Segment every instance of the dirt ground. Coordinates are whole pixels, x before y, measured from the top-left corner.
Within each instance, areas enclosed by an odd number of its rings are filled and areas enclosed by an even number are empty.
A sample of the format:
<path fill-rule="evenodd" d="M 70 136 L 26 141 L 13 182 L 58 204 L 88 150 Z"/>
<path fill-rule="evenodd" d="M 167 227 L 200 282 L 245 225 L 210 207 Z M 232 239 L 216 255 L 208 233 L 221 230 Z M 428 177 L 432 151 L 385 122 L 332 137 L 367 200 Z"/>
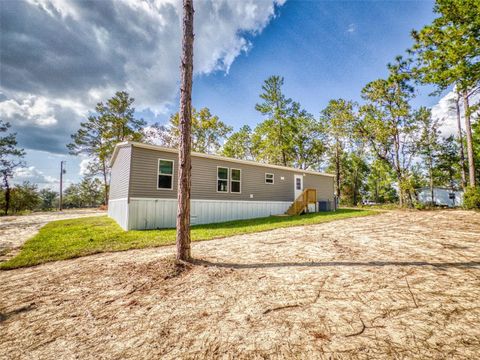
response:
<path fill-rule="evenodd" d="M 171 247 L 102 254 L 30 268 L 0 272 L 0 358 L 9 359 L 180 359 L 324 359 L 367 359 L 375 358 L 416 359 L 478 359 L 480 355 L 480 213 L 447 210 L 431 212 L 386 212 L 375 216 L 245 235 L 193 244 L 193 254 L 200 262 L 177 274 L 170 259 L 175 250 Z"/>
<path fill-rule="evenodd" d="M 0 217 L 0 262 L 5 261 L 17 254 L 21 246 L 24 242 L 37 233 L 39 229 L 47 223 L 53 221 L 67 219 L 100 215 L 104 215 L 107 213 L 96 209 L 74 209 L 70 210 L 65 210 L 61 212 L 39 212 L 26 215 L 12 216 L 6 216 Z"/>

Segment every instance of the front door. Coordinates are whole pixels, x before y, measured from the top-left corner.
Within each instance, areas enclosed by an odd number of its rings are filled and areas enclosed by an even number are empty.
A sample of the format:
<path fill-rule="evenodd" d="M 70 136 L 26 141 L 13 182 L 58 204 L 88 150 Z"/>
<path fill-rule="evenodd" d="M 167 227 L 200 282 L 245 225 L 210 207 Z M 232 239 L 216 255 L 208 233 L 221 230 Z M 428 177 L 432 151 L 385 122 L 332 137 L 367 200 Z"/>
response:
<path fill-rule="evenodd" d="M 295 174 L 294 177 L 294 189 L 295 199 L 296 199 L 302 194 L 303 190 L 303 177 L 304 176 Z"/>

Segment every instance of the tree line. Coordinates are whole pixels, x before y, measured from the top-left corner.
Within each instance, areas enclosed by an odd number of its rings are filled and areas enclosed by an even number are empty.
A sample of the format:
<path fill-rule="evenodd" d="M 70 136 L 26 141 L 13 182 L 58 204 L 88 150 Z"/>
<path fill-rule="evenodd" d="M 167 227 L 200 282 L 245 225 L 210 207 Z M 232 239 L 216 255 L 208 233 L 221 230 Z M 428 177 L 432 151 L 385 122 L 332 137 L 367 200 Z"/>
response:
<path fill-rule="evenodd" d="M 0 207 L 3 215 L 13 215 L 36 211 L 51 211 L 59 208 L 59 193 L 50 187 L 39 189 L 38 185 L 25 181 L 21 184 L 15 184 L 10 187 L 9 203 L 7 208 L 5 201 L 5 189 L 0 189 Z M 102 182 L 97 178 L 84 177 L 79 183 L 74 183 L 67 186 L 63 193 L 62 207 L 65 209 L 76 208 L 96 208 L 104 205 L 104 190 Z"/>

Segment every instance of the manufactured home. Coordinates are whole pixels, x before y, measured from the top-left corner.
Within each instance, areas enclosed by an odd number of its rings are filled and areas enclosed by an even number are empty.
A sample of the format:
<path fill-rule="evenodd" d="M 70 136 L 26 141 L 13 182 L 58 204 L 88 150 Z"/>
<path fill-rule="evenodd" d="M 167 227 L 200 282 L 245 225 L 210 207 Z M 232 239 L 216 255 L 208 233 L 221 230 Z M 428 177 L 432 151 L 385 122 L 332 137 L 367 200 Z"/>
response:
<path fill-rule="evenodd" d="M 438 206 L 458 207 L 463 205 L 463 191 L 456 191 L 451 189 L 438 187 L 433 187 L 433 203 Z M 418 201 L 423 204 L 432 204 L 432 199 L 431 188 L 427 187 L 417 189 L 417 193 Z"/>
<path fill-rule="evenodd" d="M 191 225 L 202 224 L 283 214 L 293 209 L 297 211 L 300 199 L 308 195 L 308 202 L 305 211 L 314 211 L 334 209 L 334 175 L 298 169 L 193 152 L 192 157 L 191 210 Z M 126 142 L 116 145 L 110 164 L 111 168 L 111 180 L 108 213 L 124 230 L 168 228 L 175 227 L 176 222 L 177 198 L 178 150 L 154 145 L 132 142 Z"/>

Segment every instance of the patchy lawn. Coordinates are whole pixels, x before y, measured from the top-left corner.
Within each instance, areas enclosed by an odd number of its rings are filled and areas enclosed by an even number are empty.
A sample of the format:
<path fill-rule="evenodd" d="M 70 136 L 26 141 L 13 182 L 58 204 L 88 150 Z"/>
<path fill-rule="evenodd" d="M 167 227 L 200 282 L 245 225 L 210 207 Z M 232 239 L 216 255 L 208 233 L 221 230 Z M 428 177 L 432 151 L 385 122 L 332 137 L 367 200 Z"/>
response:
<path fill-rule="evenodd" d="M 0 264 L 0 269 L 9 269 L 40 264 L 51 261 L 73 258 L 101 252 L 120 251 L 137 248 L 152 247 L 175 244 L 175 229 L 150 230 L 146 231 L 124 231 L 111 219 L 107 217 L 91 217 L 51 222 L 44 226 L 39 233 L 25 243 L 21 250 L 20 254 L 6 262 Z M 325 212 L 289 217 L 274 216 L 263 218 L 193 226 L 191 235 L 193 241 L 208 240 L 287 227 L 322 223 L 335 220 L 375 214 L 375 211 L 347 209 L 341 209 L 335 212 Z"/>
<path fill-rule="evenodd" d="M 192 253 L 200 261 L 183 272 L 177 271 L 170 260 L 176 250 L 173 246 L 102 254 L 8 271 L 0 271 L 0 358 L 13 359 L 301 359 L 477 359 L 480 351 L 480 213 L 461 211 L 396 211 L 363 218 L 353 218 L 313 225 L 279 229 L 192 244 Z"/>
<path fill-rule="evenodd" d="M 60 220 L 84 217 L 88 217 L 105 215 L 107 212 L 96 209 L 66 209 L 60 212 L 59 211 L 43 212 L 35 212 L 23 215 L 0 216 L 0 263 L 14 257 L 19 252 L 21 247 L 25 242 L 36 234 L 41 227 L 50 222 Z"/>

